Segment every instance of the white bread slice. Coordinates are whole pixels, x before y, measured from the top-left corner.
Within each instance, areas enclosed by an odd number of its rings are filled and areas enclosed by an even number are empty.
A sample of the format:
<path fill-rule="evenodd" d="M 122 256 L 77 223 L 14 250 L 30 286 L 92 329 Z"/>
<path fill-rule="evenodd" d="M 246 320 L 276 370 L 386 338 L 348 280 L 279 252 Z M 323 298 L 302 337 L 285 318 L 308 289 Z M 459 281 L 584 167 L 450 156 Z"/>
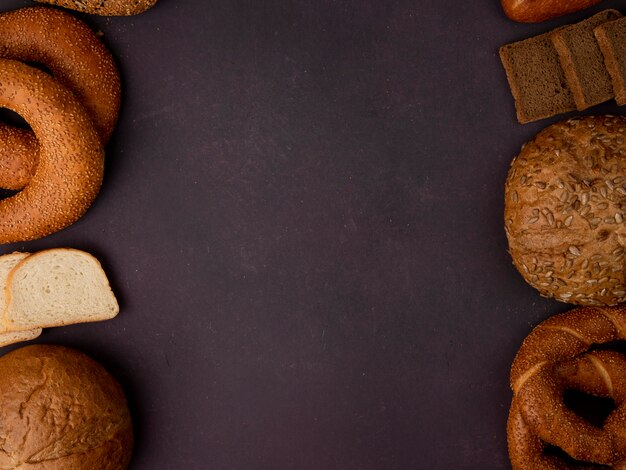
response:
<path fill-rule="evenodd" d="M 115 317 L 119 311 L 118 303 L 109 285 L 108 280 L 97 259 L 88 253 L 74 249 L 63 248 L 45 250 L 31 255 L 21 260 L 9 274 L 6 290 L 7 294 L 7 306 L 4 313 L 4 326 L 7 331 L 60 326 L 71 324 L 105 320 Z"/>
<path fill-rule="evenodd" d="M 40 336 L 42 332 L 41 328 L 35 329 L 20 331 L 0 333 L 0 347 L 6 346 L 12 344 L 20 342 L 29 341 L 36 338 Z"/>
<path fill-rule="evenodd" d="M 6 306 L 6 302 L 5 289 L 8 276 L 10 272 L 18 263 L 29 255 L 29 253 L 16 253 L 0 256 L 0 312 L 3 312 Z M 34 339 L 40 335 L 42 331 L 40 327 L 35 329 L 13 332 L 0 333 L 0 347 L 15 343 Z"/>

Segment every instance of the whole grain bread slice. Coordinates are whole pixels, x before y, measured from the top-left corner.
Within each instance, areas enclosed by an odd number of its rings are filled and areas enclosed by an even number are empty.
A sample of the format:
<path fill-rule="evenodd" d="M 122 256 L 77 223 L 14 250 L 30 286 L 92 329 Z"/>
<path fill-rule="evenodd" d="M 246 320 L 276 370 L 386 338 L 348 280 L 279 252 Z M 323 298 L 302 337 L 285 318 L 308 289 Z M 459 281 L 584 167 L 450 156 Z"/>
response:
<path fill-rule="evenodd" d="M 626 104 L 626 17 L 620 19 L 602 24 L 594 29 L 594 33 L 602 53 L 604 57 L 605 65 L 611 77 L 613 89 L 616 101 L 620 105 Z"/>
<path fill-rule="evenodd" d="M 31 255 L 21 260 L 9 274 L 6 290 L 7 302 L 3 320 L 5 330 L 19 330 L 105 320 L 115 317 L 119 311 L 118 303 L 109 285 L 108 279 L 97 259 L 88 253 L 79 250 L 62 248 L 46 250 Z"/>
<path fill-rule="evenodd" d="M 18 263 L 29 255 L 29 253 L 14 253 L 0 256 L 0 312 L 4 312 L 6 305 L 6 300 L 5 289 L 8 276 L 11 271 Z M 42 331 L 40 327 L 34 329 L 19 331 L 12 331 L 0 333 L 0 347 L 15 343 L 34 339 L 40 335 Z"/>
<path fill-rule="evenodd" d="M 607 9 L 583 21 L 560 29 L 551 35 L 551 39 L 556 50 L 569 87 L 573 94 L 577 109 L 582 110 L 609 100 L 614 97 L 613 89 L 610 76 L 604 64 L 604 58 L 594 34 L 594 29 L 600 25 L 621 18 L 621 13 L 616 10 Z"/>
<path fill-rule="evenodd" d="M 559 114 L 575 110 L 576 106 L 572 92 L 569 88 L 555 48 L 550 37 L 558 29 L 550 32 L 521 41 L 502 46 L 499 51 L 500 57 L 505 70 L 512 94 L 514 98 L 517 118 L 520 123 L 526 123 L 550 117 Z"/>

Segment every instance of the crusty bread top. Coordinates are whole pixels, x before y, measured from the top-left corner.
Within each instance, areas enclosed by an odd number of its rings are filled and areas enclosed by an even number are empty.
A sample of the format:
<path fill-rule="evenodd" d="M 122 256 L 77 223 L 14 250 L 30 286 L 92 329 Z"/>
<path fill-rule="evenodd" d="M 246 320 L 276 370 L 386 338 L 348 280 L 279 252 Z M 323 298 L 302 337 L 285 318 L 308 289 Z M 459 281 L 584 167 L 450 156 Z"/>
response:
<path fill-rule="evenodd" d="M 0 410 L 0 433 L 2 444 L 0 448 L 0 469 L 28 468 L 46 470 L 60 469 L 67 470 L 123 470 L 128 467 L 133 445 L 132 422 L 123 391 L 119 385 L 102 366 L 80 352 L 60 346 L 36 345 L 16 350 L 0 358 L 0 395 L 2 399 Z"/>
<path fill-rule="evenodd" d="M 115 317 L 119 311 L 119 306 L 109 285 L 106 275 L 97 259 L 88 253 L 76 249 L 61 248 L 41 251 L 21 260 L 10 273 L 7 284 L 7 294 L 8 300 L 4 318 L 4 327 L 13 330 L 57 326 L 76 323 L 105 320 Z"/>
<path fill-rule="evenodd" d="M 590 7 L 602 1 L 603 0 L 501 0 L 502 7 L 509 18 L 515 21 L 529 23 L 543 21 Z"/>
<path fill-rule="evenodd" d="M 565 302 L 586 305 L 612 305 L 626 301 L 626 271 L 624 267 L 626 239 L 626 118 L 618 116 L 597 116 L 576 118 L 550 126 L 525 145 L 511 165 L 505 188 L 505 227 L 513 262 L 524 278 L 543 295 Z"/>
<path fill-rule="evenodd" d="M 79 11 L 85 13 L 106 16 L 126 16 L 135 15 L 143 12 L 155 5 L 157 0 L 63 0 L 35 0 L 42 3 L 46 3 L 63 7 Z"/>

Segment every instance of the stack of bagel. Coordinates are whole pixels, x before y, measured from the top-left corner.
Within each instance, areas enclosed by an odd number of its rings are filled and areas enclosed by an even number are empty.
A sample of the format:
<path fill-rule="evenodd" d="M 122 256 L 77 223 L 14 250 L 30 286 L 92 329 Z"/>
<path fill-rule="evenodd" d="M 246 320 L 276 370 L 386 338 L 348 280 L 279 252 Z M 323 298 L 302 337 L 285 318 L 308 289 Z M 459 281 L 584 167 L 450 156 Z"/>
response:
<path fill-rule="evenodd" d="M 0 124 L 0 188 L 21 190 L 13 196 L 0 201 L 0 243 L 12 243 L 40 238 L 69 226 L 84 214 L 99 193 L 104 171 L 104 147 L 115 127 L 120 107 L 120 76 L 113 57 L 94 32 L 84 23 L 66 12 L 46 7 L 32 7 L 0 14 L 0 105 L 17 113 L 30 125 L 31 131 Z M 50 74 L 36 68 L 31 63 L 41 64 Z"/>

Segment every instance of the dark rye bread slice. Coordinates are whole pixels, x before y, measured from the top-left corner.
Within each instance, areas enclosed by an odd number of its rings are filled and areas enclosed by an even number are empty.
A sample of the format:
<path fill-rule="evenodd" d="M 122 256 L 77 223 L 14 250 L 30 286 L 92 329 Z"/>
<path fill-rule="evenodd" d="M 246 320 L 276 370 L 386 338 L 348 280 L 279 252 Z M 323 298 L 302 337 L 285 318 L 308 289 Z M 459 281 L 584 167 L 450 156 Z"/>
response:
<path fill-rule="evenodd" d="M 572 93 L 569 88 L 556 51 L 551 40 L 551 35 L 555 30 L 545 34 L 502 46 L 499 51 L 501 60 L 503 64 L 514 100 L 518 121 L 522 124 L 550 117 L 559 114 L 575 110 L 576 106 Z"/>
<path fill-rule="evenodd" d="M 609 9 L 601 12 L 583 21 L 560 29 L 552 34 L 551 38 L 556 50 L 569 87 L 572 92 L 578 110 L 583 110 L 612 99 L 614 95 L 610 76 L 604 64 L 604 58 L 594 34 L 594 28 L 607 22 L 622 18 L 621 12 Z"/>
<path fill-rule="evenodd" d="M 626 17 L 615 21 L 605 23 L 594 29 L 594 33 L 600 48 L 604 57 L 605 65 L 611 77 L 613 89 L 616 101 L 620 105 L 626 104 Z"/>

